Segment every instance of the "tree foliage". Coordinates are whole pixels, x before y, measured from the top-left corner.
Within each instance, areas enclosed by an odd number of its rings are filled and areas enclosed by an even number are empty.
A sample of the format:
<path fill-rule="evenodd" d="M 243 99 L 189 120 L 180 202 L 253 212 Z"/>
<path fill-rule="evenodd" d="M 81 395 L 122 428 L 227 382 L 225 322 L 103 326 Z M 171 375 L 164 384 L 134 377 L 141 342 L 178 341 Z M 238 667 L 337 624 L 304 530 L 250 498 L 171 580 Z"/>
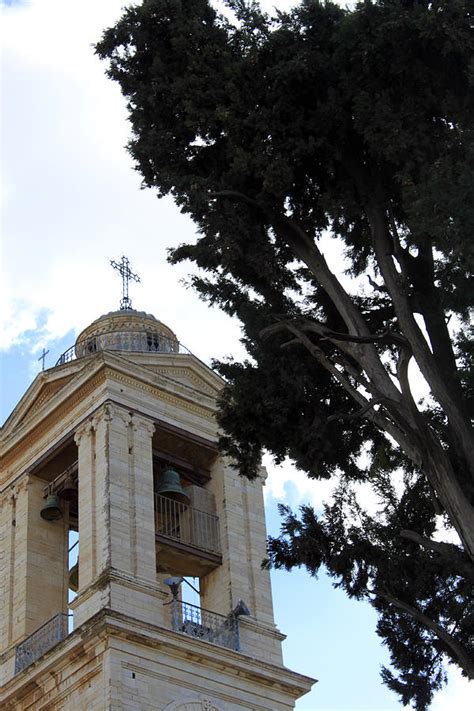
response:
<path fill-rule="evenodd" d="M 327 1 L 307 0 L 293 10 L 266 16 L 255 1 L 227 0 L 227 16 L 220 15 L 207 0 L 144 0 L 141 6 L 126 9 L 119 23 L 105 32 L 96 49 L 127 98 L 133 134 L 129 147 L 144 185 L 172 198 L 198 225 L 199 239 L 172 251 L 171 261 L 192 260 L 202 271 L 191 279 L 199 294 L 241 320 L 249 357 L 244 363 L 228 362 L 216 364 L 227 383 L 220 402 L 221 445 L 247 476 L 255 476 L 264 447 L 279 461 L 289 457 L 312 478 L 338 478 L 336 493 L 320 515 L 307 505 L 297 514 L 284 508 L 281 537 L 269 540 L 269 563 L 289 568 L 303 564 L 314 575 L 322 564 L 351 597 L 368 599 L 379 613 L 378 631 L 391 652 L 392 670 L 383 670 L 384 682 L 417 710 L 427 709 L 433 692 L 445 682 L 445 662 L 456 664 L 473 679 L 474 455 L 472 427 L 472 345 L 468 337 L 468 319 L 472 301 L 474 198 L 473 90 L 474 76 L 472 17 L 468 0 L 366 0 L 350 11 Z M 356 496 L 361 487 L 370 487 L 378 501 L 378 512 L 369 516 Z M 422 401 L 413 393 L 408 364 L 415 362 L 428 393 Z M 322 252 L 337 245 L 340 267 L 332 271 Z M 440 542 L 441 521 L 446 533 L 457 532 L 458 543 Z"/>

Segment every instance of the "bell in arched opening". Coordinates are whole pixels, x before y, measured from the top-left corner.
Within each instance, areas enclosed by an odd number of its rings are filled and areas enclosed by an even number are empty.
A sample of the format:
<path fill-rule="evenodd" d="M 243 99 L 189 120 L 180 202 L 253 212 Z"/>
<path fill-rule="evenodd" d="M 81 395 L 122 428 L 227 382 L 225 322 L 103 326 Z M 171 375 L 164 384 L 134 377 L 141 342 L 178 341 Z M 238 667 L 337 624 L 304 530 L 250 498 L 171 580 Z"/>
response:
<path fill-rule="evenodd" d="M 160 495 L 183 504 L 189 505 L 190 499 L 181 485 L 180 476 L 178 472 L 168 467 L 161 475 L 158 482 L 156 493 Z"/>

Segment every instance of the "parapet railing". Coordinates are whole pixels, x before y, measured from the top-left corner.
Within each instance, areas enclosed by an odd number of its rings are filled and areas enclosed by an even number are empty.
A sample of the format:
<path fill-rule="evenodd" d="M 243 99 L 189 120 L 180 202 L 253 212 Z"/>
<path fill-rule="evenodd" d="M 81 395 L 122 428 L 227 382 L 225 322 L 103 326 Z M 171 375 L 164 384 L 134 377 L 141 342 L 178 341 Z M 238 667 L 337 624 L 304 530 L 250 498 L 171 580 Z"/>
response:
<path fill-rule="evenodd" d="M 172 630 L 183 633 L 191 637 L 211 642 L 223 647 L 238 651 L 240 647 L 239 636 L 239 625 L 238 618 L 232 614 L 225 616 L 219 614 L 179 600 L 175 598 L 171 603 L 171 610 Z"/>
<path fill-rule="evenodd" d="M 221 549 L 219 531 L 219 517 L 205 512 L 155 493 L 155 534 L 160 535 L 214 554 L 221 555 Z"/>
<path fill-rule="evenodd" d="M 15 665 L 15 675 L 37 660 L 68 635 L 68 614 L 59 613 L 52 618 L 19 644 L 16 648 Z"/>
<path fill-rule="evenodd" d="M 55 366 L 59 366 L 76 359 L 104 350 L 112 350 L 136 352 L 190 353 L 190 351 L 177 341 L 161 334 L 152 332 L 127 330 L 123 332 L 115 331 L 98 334 L 85 339 L 67 349 L 58 359 Z"/>

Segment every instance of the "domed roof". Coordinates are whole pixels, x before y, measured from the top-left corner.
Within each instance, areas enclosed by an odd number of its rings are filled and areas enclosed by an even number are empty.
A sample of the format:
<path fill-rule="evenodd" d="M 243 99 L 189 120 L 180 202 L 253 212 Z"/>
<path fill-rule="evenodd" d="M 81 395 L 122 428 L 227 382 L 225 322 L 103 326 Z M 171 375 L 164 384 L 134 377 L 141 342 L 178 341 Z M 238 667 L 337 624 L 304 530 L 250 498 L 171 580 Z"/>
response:
<path fill-rule="evenodd" d="M 75 354 L 78 358 L 100 350 L 108 350 L 150 352 L 179 352 L 179 343 L 173 331 L 152 315 L 145 312 L 127 308 L 105 314 L 97 319 L 80 333 L 75 343 Z"/>

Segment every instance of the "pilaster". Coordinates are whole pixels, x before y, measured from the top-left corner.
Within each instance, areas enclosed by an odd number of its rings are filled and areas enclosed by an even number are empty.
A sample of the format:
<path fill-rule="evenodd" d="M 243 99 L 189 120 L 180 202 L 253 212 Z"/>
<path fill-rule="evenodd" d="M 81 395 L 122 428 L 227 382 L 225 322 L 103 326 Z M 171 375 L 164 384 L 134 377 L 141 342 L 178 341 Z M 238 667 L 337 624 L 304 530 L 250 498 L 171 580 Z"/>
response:
<path fill-rule="evenodd" d="M 16 545 L 16 513 L 18 490 L 13 487 L 2 493 L 0 503 L 0 647 L 2 651 L 8 648 L 12 641 L 13 615 L 13 602 L 14 572 Z"/>
<path fill-rule="evenodd" d="M 135 413 L 131 420 L 131 435 L 130 500 L 132 531 L 132 551 L 133 573 L 136 577 L 156 581 L 156 556 L 154 510 L 152 439 L 155 428 L 151 421 Z"/>
<path fill-rule="evenodd" d="M 241 617 L 241 647 L 244 652 L 278 664 L 282 663 L 281 642 L 284 638 L 277 629 L 274 623 L 270 576 L 268 570 L 262 570 L 261 565 L 266 555 L 266 532 L 262 486 L 265 474 L 265 470 L 253 481 L 244 478 L 225 460 L 219 459 L 214 467 L 209 487 L 214 494 L 221 526 L 223 564 L 202 580 L 202 606 L 228 615 L 240 599 L 244 600 L 250 611 L 250 617 Z"/>
<path fill-rule="evenodd" d="M 152 441 L 154 426 L 150 420 L 138 414 L 130 414 L 126 409 L 107 403 L 95 413 L 88 423 L 78 430 L 75 437 L 79 450 L 79 585 L 78 596 L 71 606 L 74 610 L 75 624 L 80 624 L 104 607 L 117 610 L 129 615 L 161 623 L 163 592 L 157 583 L 154 520 Z"/>
<path fill-rule="evenodd" d="M 57 613 L 67 611 L 67 580 L 65 568 L 67 557 L 67 518 L 56 521 L 46 521 L 39 515 L 45 502 L 44 493 L 46 482 L 32 475 L 25 474 L 15 487 L 4 493 L 1 512 L 2 550 L 0 571 L 1 577 L 1 645 L 2 651 L 32 633 Z"/>

